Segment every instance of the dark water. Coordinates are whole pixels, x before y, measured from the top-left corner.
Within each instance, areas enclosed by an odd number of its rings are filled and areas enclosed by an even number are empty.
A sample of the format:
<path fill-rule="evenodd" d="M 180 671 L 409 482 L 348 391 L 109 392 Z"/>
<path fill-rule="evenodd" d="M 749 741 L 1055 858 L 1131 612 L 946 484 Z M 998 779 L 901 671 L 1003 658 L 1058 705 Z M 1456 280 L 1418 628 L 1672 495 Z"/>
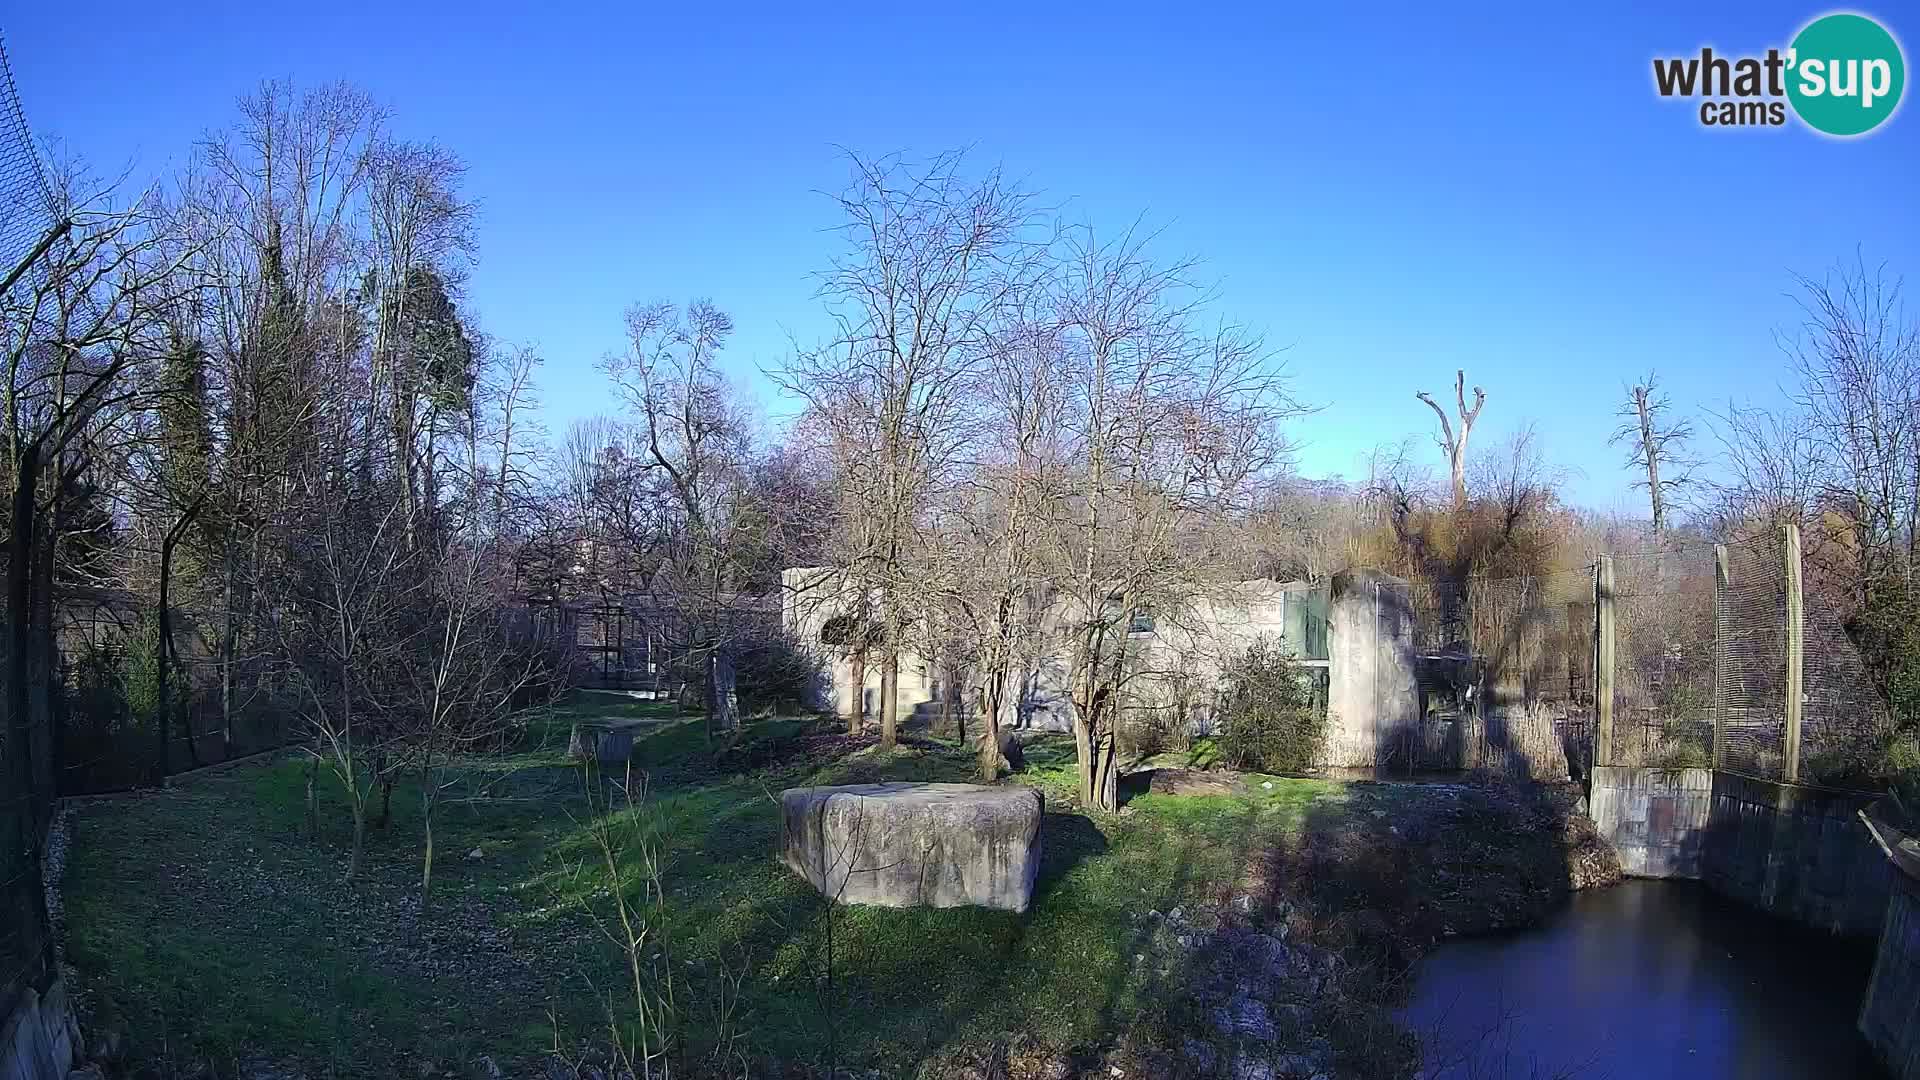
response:
<path fill-rule="evenodd" d="M 1445 944 L 1433 950 L 1418 967 L 1405 1021 L 1426 1040 L 1429 1075 L 1476 1080 L 1560 1077 L 1685 1080 L 1884 1077 L 1855 1028 L 1857 1010 L 1871 971 L 1871 951 L 1758 914 L 1714 895 L 1695 883 L 1642 881 L 1580 895 L 1548 925 L 1525 933 Z"/>

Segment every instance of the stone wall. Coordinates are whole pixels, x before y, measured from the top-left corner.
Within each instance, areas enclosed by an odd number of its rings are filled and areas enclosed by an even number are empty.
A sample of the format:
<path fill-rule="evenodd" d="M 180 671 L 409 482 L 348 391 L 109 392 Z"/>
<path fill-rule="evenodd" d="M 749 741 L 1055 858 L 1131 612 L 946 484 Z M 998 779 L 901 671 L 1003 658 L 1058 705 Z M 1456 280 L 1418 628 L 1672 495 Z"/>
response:
<path fill-rule="evenodd" d="M 43 996 L 30 987 L 24 990 L 12 1013 L 0 1027 L 0 1080 L 66 1080 L 81 1047 L 79 1031 L 73 1019 L 63 983 L 56 979 Z"/>
<path fill-rule="evenodd" d="M 1859 1015 L 1859 1030 L 1885 1063 L 1893 1080 L 1920 1080 L 1920 880 L 1897 870 L 1883 925 L 1873 975 Z"/>
<path fill-rule="evenodd" d="M 1760 910 L 1835 934 L 1869 937 L 1879 933 L 1892 883 L 1892 871 L 1860 822 L 1857 812 L 1871 800 L 1861 795 L 1781 784 L 1703 769 L 1664 770 L 1632 767 L 1595 767 L 1589 809 L 1599 831 L 1615 847 L 1624 870 L 1633 876 L 1696 878 L 1722 894 Z"/>

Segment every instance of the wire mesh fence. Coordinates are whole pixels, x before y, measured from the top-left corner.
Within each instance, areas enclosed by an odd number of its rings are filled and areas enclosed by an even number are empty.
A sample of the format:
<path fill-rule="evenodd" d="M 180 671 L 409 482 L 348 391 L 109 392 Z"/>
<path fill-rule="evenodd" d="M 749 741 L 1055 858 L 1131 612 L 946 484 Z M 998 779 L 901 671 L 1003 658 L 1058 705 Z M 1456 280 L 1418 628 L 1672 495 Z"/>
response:
<path fill-rule="evenodd" d="M 1532 577 L 1409 584 L 1407 607 L 1416 686 L 1416 718 L 1395 758 L 1418 769 L 1473 768 L 1506 754 L 1539 755 L 1545 741 L 1537 733 L 1551 726 L 1576 777 L 1593 764 L 1666 768 L 1715 767 L 1765 779 L 1872 790 L 1885 783 L 1890 716 L 1857 646 L 1846 630 L 1846 598 L 1801 585 L 1786 530 L 1764 530 L 1719 547 L 1705 542 L 1678 544 L 1661 550 L 1605 556 L 1595 568 Z M 1799 683 L 1790 670 L 1789 655 L 1799 658 Z"/>
<path fill-rule="evenodd" d="M 1714 727 L 1715 623 L 1714 558 L 1712 547 L 1687 547 L 1613 556 L 1614 669 L 1612 682 L 1613 764 L 1703 768 L 1711 762 Z"/>
<path fill-rule="evenodd" d="M 1615 556 L 1612 617 L 1616 642 L 1613 675 L 1613 751 L 1607 764 L 1677 767 L 1712 766 L 1764 779 L 1870 789 L 1884 783 L 1890 718 L 1856 644 L 1845 631 L 1843 599 L 1806 587 L 1793 562 L 1799 549 L 1786 530 L 1769 529 L 1722 545 L 1695 544 L 1657 553 Z"/>
<path fill-rule="evenodd" d="M 54 786 L 51 710 L 47 696 L 27 693 L 29 687 L 9 675 L 0 677 L 0 699 L 6 703 L 5 725 L 0 728 L 0 885 L 0 1017 L 10 1014 L 15 1000 L 26 987 L 42 985 L 52 971 L 51 934 L 45 905 L 39 853 L 50 817 Z M 49 194 L 3 50 L 0 45 L 0 275 L 11 275 L 53 225 Z M 44 690 L 46 655 L 16 655 L 11 651 L 29 646 L 9 636 L 0 643 L 6 662 L 0 672 L 38 669 Z M 0 309 L 10 323 L 17 308 L 0 297 Z"/>
<path fill-rule="evenodd" d="M 1801 727 L 1800 778 L 1810 783 L 1847 788 L 1878 788 L 1884 779 L 1884 761 L 1893 719 L 1884 701 L 1875 690 L 1862 654 L 1845 630 L 1840 600 L 1809 584 L 1803 596 L 1803 714 Z"/>
<path fill-rule="evenodd" d="M 1414 769 L 1468 768 L 1539 777 L 1582 774 L 1591 762 L 1591 669 L 1592 580 L 1590 573 L 1577 571 L 1508 579 L 1470 578 L 1459 584 L 1418 583 L 1408 587 L 1408 606 L 1415 676 L 1417 722 L 1405 756 Z"/>
<path fill-rule="evenodd" d="M 121 591 L 68 588 L 55 604 L 58 649 L 58 741 L 55 780 L 59 795 L 79 795 L 124 790 L 170 775 L 289 744 L 299 733 L 289 687 L 282 685 L 271 665 L 240 641 L 231 659 L 222 659 L 218 646 L 219 628 L 214 617 L 174 608 L 171 620 L 174 629 L 165 724 L 158 721 L 155 651 L 156 624 L 150 603 Z"/>
<path fill-rule="evenodd" d="M 1781 535 L 1770 531 L 1740 542 L 1726 545 L 1726 576 L 1717 606 L 1717 719 L 1721 726 L 1719 766 L 1743 773 L 1773 779 L 1783 778 L 1786 759 L 1787 620 L 1785 550 Z"/>

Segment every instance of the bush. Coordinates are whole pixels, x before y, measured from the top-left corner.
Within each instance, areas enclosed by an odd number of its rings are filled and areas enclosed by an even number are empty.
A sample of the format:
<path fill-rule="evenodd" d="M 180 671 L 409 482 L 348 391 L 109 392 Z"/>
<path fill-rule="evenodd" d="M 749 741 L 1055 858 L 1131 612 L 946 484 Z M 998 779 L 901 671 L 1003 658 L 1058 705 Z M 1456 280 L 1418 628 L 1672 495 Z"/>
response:
<path fill-rule="evenodd" d="M 1891 779 L 1891 788 L 1909 816 L 1908 824 L 1910 828 L 1920 830 L 1920 739 L 1913 736 L 1903 736 L 1894 738 L 1888 749 L 1887 758 Z"/>
<path fill-rule="evenodd" d="M 1263 637 L 1227 665 L 1218 739 L 1221 756 L 1235 767 L 1278 773 L 1302 773 L 1317 764 L 1322 752 L 1326 722 L 1324 708 L 1316 699 L 1308 674 L 1277 641 Z"/>
<path fill-rule="evenodd" d="M 815 688 L 824 676 L 793 635 L 780 631 L 744 644 L 735 655 L 736 691 L 743 709 L 750 712 L 773 711 L 797 711 L 815 699 Z"/>

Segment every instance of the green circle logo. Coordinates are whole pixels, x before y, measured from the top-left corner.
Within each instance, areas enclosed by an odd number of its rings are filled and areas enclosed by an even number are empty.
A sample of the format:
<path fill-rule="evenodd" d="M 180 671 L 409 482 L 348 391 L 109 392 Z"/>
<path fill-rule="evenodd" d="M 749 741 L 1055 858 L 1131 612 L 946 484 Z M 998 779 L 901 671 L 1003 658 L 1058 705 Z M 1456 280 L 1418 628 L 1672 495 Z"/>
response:
<path fill-rule="evenodd" d="M 1793 40 L 1788 55 L 1789 75 L 1787 94 L 1795 113 L 1812 128 L 1829 135 L 1845 137 L 1863 134 L 1882 124 L 1896 109 L 1904 87 L 1904 58 L 1896 39 L 1875 20 L 1857 14 L 1839 13 L 1822 16 L 1807 25 Z"/>

